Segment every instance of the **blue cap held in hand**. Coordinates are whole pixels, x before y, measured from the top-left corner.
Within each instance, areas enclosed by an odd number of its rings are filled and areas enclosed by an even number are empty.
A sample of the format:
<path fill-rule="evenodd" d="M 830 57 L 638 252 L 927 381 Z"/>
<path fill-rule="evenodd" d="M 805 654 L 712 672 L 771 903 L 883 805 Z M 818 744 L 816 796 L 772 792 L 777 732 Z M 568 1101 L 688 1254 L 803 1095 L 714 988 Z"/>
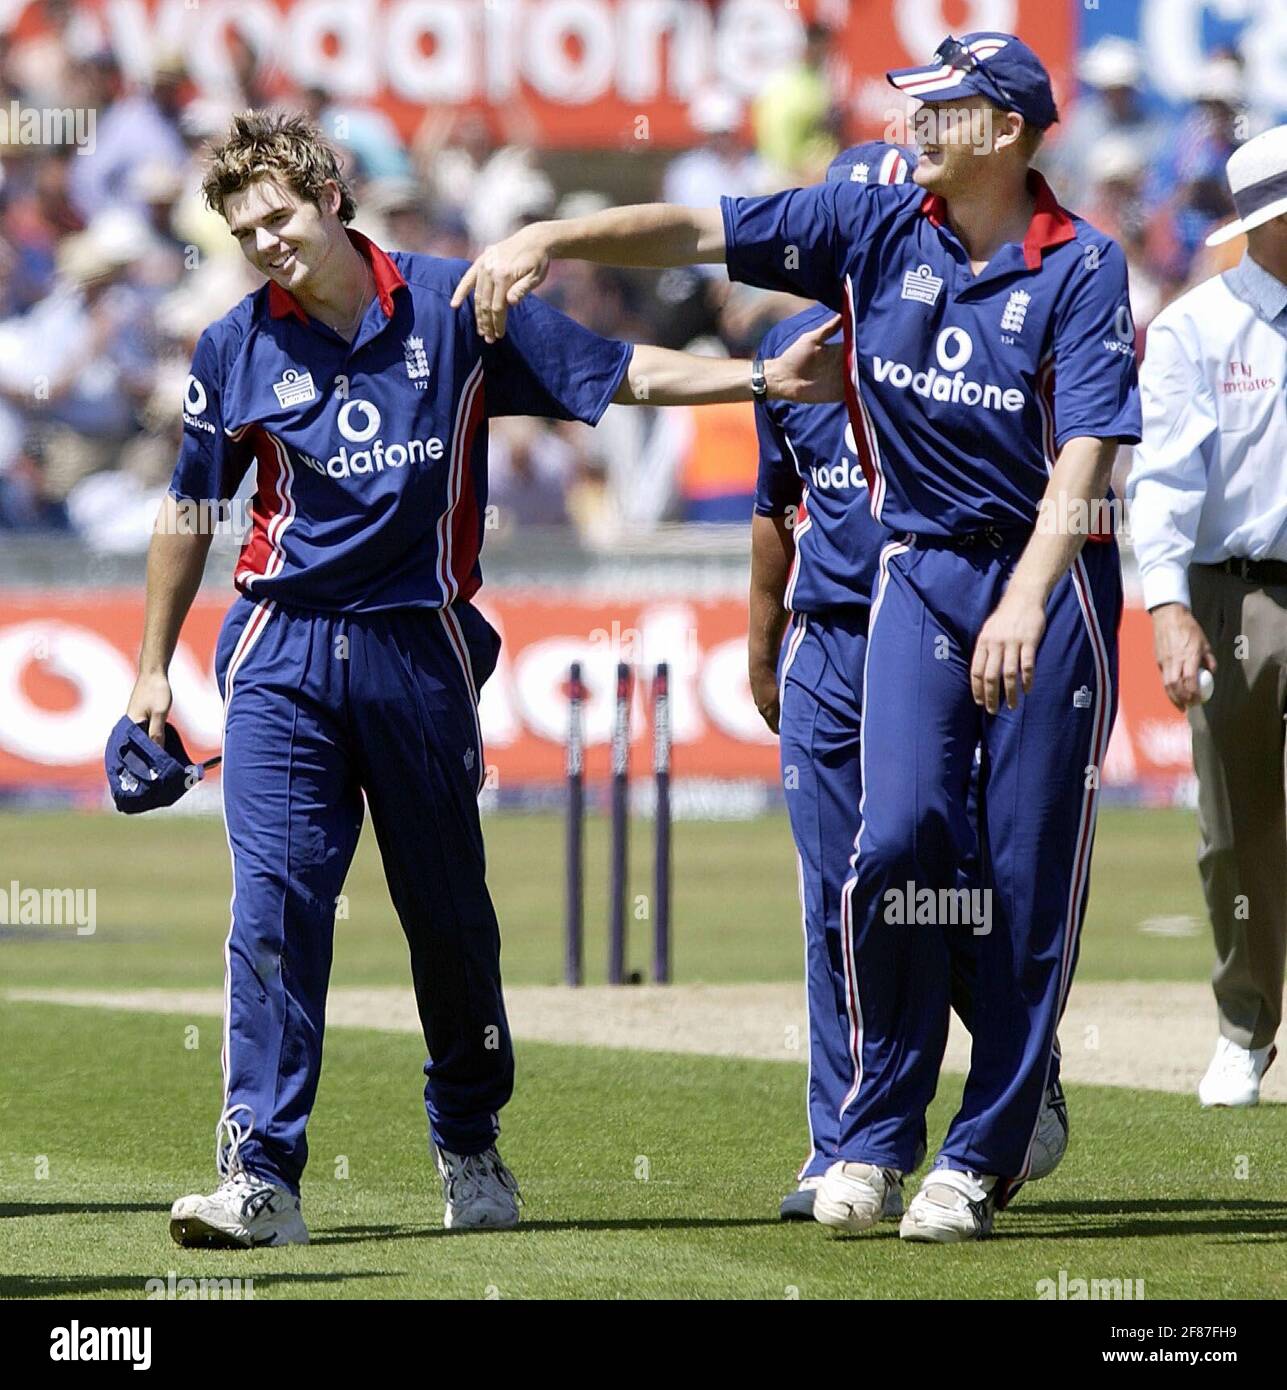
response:
<path fill-rule="evenodd" d="M 218 757 L 194 764 L 173 725 L 165 725 L 165 747 L 158 746 L 148 735 L 145 726 L 124 716 L 114 725 L 107 742 L 104 761 L 110 791 L 117 809 L 126 814 L 135 814 L 171 805 L 204 776 L 207 769 L 218 764 Z"/>

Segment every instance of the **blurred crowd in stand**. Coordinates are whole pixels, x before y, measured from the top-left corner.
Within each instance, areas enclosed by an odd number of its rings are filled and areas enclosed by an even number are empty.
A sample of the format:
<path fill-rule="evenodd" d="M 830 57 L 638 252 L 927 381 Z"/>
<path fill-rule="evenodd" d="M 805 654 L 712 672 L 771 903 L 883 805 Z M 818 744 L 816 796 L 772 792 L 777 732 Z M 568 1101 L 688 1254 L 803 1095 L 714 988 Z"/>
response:
<path fill-rule="evenodd" d="M 95 551 L 142 551 L 179 444 L 184 382 L 201 329 L 259 284 L 218 215 L 199 198 L 203 146 L 222 133 L 232 112 L 250 106 L 302 103 L 342 153 L 360 208 L 354 225 L 385 247 L 461 258 L 530 220 L 594 210 L 610 200 L 594 187 L 558 186 L 518 107 L 489 111 L 430 109 L 410 140 L 380 111 L 349 106 L 318 90 L 293 94 L 274 65 L 243 42 L 234 52 L 235 84 L 218 98 L 198 94 L 177 54 L 163 58 L 146 85 L 125 78 L 96 19 L 68 4 L 50 3 L 50 33 L 19 44 L 0 38 L 0 106 L 86 108 L 97 112 L 93 153 L 23 142 L 0 147 L 0 531 L 71 531 Z M 1077 86 L 1038 161 L 1064 203 L 1121 241 L 1129 259 L 1139 345 L 1151 317 L 1178 292 L 1238 259 L 1240 239 L 1214 257 L 1201 245 L 1207 232 L 1232 214 L 1223 168 L 1233 147 L 1283 114 L 1247 109 L 1239 54 L 1219 53 L 1195 72 L 1189 108 L 1160 115 L 1137 47 L 1107 38 L 1083 55 Z M 610 407 L 598 429 L 529 420 L 497 421 L 492 429 L 491 499 L 500 543 L 531 525 L 574 525 L 588 544 L 619 546 L 669 520 L 746 521 L 754 484 L 757 445 L 749 405 L 678 411 Z M 688 111 L 699 140 L 667 161 L 637 157 L 633 197 L 711 206 L 723 194 L 753 194 L 820 180 L 849 123 L 828 29 L 814 26 L 797 56 L 749 105 L 721 87 L 698 91 Z M 566 262 L 555 267 L 543 292 L 562 309 L 600 334 L 717 354 L 750 354 L 769 323 L 803 306 L 797 301 L 731 285 L 720 266 L 642 275 Z"/>

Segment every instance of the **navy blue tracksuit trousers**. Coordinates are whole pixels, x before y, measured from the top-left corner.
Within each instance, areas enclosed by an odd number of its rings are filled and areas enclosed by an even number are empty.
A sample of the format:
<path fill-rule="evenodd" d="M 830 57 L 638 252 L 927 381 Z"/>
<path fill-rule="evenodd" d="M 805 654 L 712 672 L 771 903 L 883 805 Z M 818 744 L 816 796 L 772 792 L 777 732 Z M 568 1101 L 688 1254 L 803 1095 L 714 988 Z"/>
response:
<path fill-rule="evenodd" d="M 989 896 L 989 929 L 976 937 L 971 1066 L 961 1105 L 935 1161 L 1015 1181 L 1025 1178 L 1043 1096 L 1052 1076 L 1055 1034 L 1073 976 L 1086 901 L 1102 769 L 1117 705 L 1117 635 L 1123 601 L 1117 544 L 1087 544 L 1046 601 L 1046 631 L 1038 652 L 1032 691 L 991 717 L 973 701 L 968 671 L 979 631 L 999 603 L 1026 538 L 970 549 L 909 535 L 884 548 L 870 620 L 863 700 L 861 826 L 841 900 L 846 1011 L 853 1048 L 852 1080 L 841 1104 L 837 1148 L 842 1157 L 907 1170 L 913 1166 L 946 1041 L 952 965 L 943 933 L 892 913 L 909 884 L 938 893 L 952 889 L 974 836 L 967 807 L 976 749 L 980 746 L 978 833 L 981 885 Z"/>
<path fill-rule="evenodd" d="M 805 954 L 809 1041 L 807 1108 L 810 1149 L 797 1177 L 820 1177 L 838 1157 L 839 1114 L 858 1064 L 845 965 L 841 902 L 858 826 L 862 786 L 861 766 L 863 677 L 867 650 L 867 610 L 855 606 L 794 615 L 779 656 L 780 716 L 780 758 L 787 811 L 797 855 Z M 969 922 L 941 928 L 949 954 L 951 1004 L 968 1029 L 971 1025 L 977 939 Z M 977 887 L 979 869 L 973 831 L 977 818 L 977 777 L 971 777 L 967 803 L 970 845 L 960 866 L 960 883 Z M 926 1144 L 923 1112 L 918 1116 L 921 1152 Z"/>
<path fill-rule="evenodd" d="M 312 612 L 242 598 L 228 612 L 217 647 L 216 670 L 225 702 L 223 793 L 234 886 L 225 962 L 224 1113 L 246 1106 L 253 1128 L 238 1152 L 244 1168 L 297 1192 L 307 1157 L 306 1127 L 318 1084 L 337 901 L 369 806 L 391 896 L 408 943 L 415 993 L 429 1054 L 424 1092 L 432 1140 L 451 1151 L 470 1155 L 491 1146 L 499 1130 L 497 1114 L 512 1094 L 513 1058 L 501 990 L 498 925 L 488 891 L 477 797 L 484 773 L 476 693 L 495 666 L 500 638 L 475 609 L 461 602 L 447 609 L 409 608 L 352 614 Z"/>

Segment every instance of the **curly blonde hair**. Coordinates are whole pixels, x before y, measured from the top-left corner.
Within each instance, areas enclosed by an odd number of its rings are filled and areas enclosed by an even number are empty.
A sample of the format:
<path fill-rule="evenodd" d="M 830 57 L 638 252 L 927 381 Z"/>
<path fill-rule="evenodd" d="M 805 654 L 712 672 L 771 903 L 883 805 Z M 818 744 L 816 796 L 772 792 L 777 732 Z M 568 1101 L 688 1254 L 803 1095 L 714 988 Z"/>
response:
<path fill-rule="evenodd" d="M 202 193 L 209 208 L 225 217 L 224 200 L 264 175 L 274 176 L 300 197 L 319 207 L 325 182 L 333 179 L 340 187 L 341 199 L 338 214 L 341 223 L 350 223 L 356 214 L 356 204 L 351 190 L 341 171 L 339 155 L 314 123 L 303 113 L 280 110 L 246 110 L 233 115 L 226 138 L 211 147 L 211 156 L 202 183 Z"/>

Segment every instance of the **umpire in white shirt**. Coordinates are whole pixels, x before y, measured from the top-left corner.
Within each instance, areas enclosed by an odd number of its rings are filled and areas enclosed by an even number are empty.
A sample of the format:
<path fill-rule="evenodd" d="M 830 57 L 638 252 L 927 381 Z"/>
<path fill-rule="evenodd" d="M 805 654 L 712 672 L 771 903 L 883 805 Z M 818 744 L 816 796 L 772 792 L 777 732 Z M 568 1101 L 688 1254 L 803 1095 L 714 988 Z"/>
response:
<path fill-rule="evenodd" d="M 1183 294 L 1151 322 L 1140 380 L 1145 428 L 1126 490 L 1144 597 L 1153 621 L 1156 656 L 1168 697 L 1188 713 L 1199 789 L 1200 868 L 1217 951 L 1213 979 L 1221 1034 L 1212 1063 L 1197 1089 L 1203 1106 L 1255 1105 L 1281 1019 L 1287 938 L 1287 818 L 1284 757 L 1287 696 L 1287 130 L 1284 124 L 1254 138 L 1234 152 L 1226 167 L 1239 219 L 1207 239 L 1213 245 L 1245 231 L 1248 249 L 1239 265 Z M 1198 678 L 1204 669 L 1214 677 L 1211 697 L 1204 704 Z"/>

